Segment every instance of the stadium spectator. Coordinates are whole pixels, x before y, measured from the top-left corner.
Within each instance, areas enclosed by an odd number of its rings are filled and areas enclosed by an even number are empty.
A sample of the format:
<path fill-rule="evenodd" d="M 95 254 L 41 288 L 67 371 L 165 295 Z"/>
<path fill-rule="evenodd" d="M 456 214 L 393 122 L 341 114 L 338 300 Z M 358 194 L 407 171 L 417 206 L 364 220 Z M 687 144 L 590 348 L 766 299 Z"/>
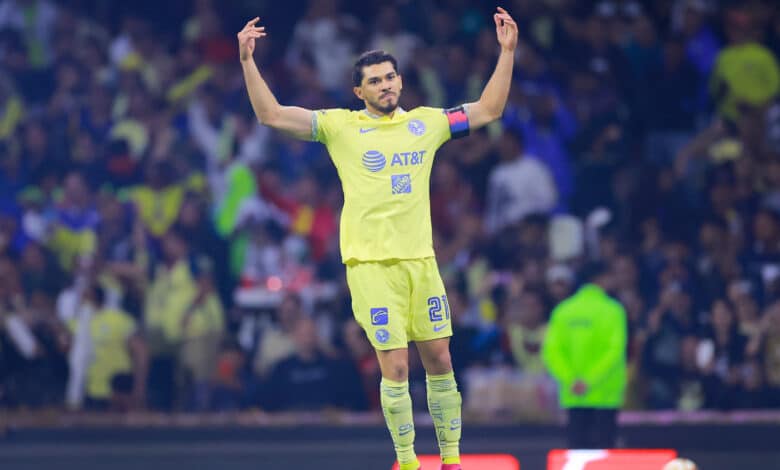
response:
<path fill-rule="evenodd" d="M 351 362 L 328 357 L 320 347 L 315 324 L 311 319 L 304 317 L 298 321 L 292 334 L 294 345 L 294 352 L 274 365 L 268 377 L 261 402 L 268 410 L 318 410 L 332 408 L 359 410 L 365 409 L 367 405 L 365 396 L 357 370 Z"/>
<path fill-rule="evenodd" d="M 525 152 L 521 138 L 510 132 L 502 135 L 498 145 L 498 152 L 502 161 L 491 172 L 488 183 L 485 222 L 487 231 L 492 234 L 520 221 L 528 215 L 536 213 L 549 213 L 556 205 L 558 196 L 555 184 L 549 171 L 544 164 Z"/>
<path fill-rule="evenodd" d="M 548 308 L 541 292 L 529 289 L 521 293 L 516 297 L 509 297 L 506 301 L 509 306 L 505 315 L 506 320 L 505 329 L 514 365 L 523 373 L 531 375 L 538 375 L 544 373 L 545 369 L 541 354 L 547 327 L 546 314 Z"/>
<path fill-rule="evenodd" d="M 718 55 L 711 79 L 710 88 L 719 111 L 726 119 L 735 120 L 739 117 L 740 109 L 745 106 L 760 107 L 774 98 L 780 90 L 780 68 L 772 52 L 759 42 L 760 28 L 756 28 L 752 10 L 741 6 L 733 6 L 724 11 L 726 33 L 729 43 Z M 750 74 L 745 72 L 751 70 Z"/>
<path fill-rule="evenodd" d="M 738 395 L 743 389 L 744 374 L 743 369 L 747 362 L 746 351 L 748 338 L 739 332 L 733 307 L 726 300 L 718 299 L 713 304 L 711 308 L 711 326 L 705 333 L 699 344 L 697 354 L 700 359 L 700 366 L 703 377 L 706 408 L 727 409 L 734 408 L 738 400 Z"/>
<path fill-rule="evenodd" d="M 284 298 L 279 306 L 275 311 L 275 317 L 273 321 L 261 330 L 260 335 L 257 340 L 257 350 L 253 362 L 253 373 L 261 379 L 265 379 L 278 362 L 287 357 L 295 351 L 295 344 L 292 336 L 298 324 L 305 316 L 300 297 L 290 293 Z"/>
<path fill-rule="evenodd" d="M 49 243 L 53 251 L 58 254 L 58 258 L 61 268 L 67 271 L 72 271 L 77 263 L 95 256 L 97 248 L 97 237 L 96 232 L 99 222 L 99 215 L 95 207 L 90 193 L 83 176 L 78 173 L 70 173 L 64 180 L 62 201 L 55 210 L 53 218 Z"/>
<path fill-rule="evenodd" d="M 349 320 L 344 323 L 342 334 L 343 340 L 346 345 L 352 360 L 357 369 L 360 376 L 363 388 L 363 392 L 367 398 L 369 410 L 381 410 L 379 391 L 376 389 L 375 384 L 381 377 L 378 361 L 373 351 L 362 330 L 355 320 Z"/>
<path fill-rule="evenodd" d="M 148 364 L 147 359 L 146 345 L 140 334 L 136 322 L 128 313 L 107 306 L 105 290 L 99 286 L 91 286 L 86 289 L 84 300 L 93 306 L 94 312 L 89 320 L 89 339 L 91 346 L 91 356 L 86 375 L 86 394 L 85 409 L 100 411 L 109 409 L 118 411 L 145 406 L 146 377 Z M 77 329 L 77 324 L 73 322 L 70 329 Z"/>
<path fill-rule="evenodd" d="M 177 362 L 181 369 L 180 393 L 188 408 L 198 410 L 207 410 L 211 404 L 212 380 L 216 370 L 217 354 L 222 342 L 225 322 L 223 308 L 212 278 L 213 270 L 207 258 L 200 258 L 199 275 L 197 282 L 197 293 L 181 319 L 182 341 L 178 354 Z"/>
<path fill-rule="evenodd" d="M 664 289 L 656 306 L 649 312 L 647 320 L 647 337 L 644 347 L 642 362 L 642 367 L 648 381 L 648 408 L 675 408 L 678 394 L 679 378 L 682 365 L 682 344 L 688 336 L 696 336 L 698 329 L 692 311 L 692 301 L 689 294 L 678 283 L 674 283 Z"/>
<path fill-rule="evenodd" d="M 0 274 L 3 280 L 0 290 L 0 356 L 3 366 L 3 378 L 0 382 L 0 403 L 13 408 L 22 407 L 34 408 L 56 406 L 63 401 L 68 371 L 66 355 L 69 340 L 66 328 L 59 322 L 54 313 L 53 303 L 44 290 L 35 290 L 28 298 L 23 290 L 18 270 L 6 259 L 0 259 Z"/>

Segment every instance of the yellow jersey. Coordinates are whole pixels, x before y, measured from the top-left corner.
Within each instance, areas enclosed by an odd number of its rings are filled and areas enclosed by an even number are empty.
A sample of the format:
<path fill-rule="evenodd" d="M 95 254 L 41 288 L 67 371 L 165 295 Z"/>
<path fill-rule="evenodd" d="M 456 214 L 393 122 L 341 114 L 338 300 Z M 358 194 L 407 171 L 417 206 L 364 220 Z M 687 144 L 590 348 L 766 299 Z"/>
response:
<path fill-rule="evenodd" d="M 132 373 L 132 359 L 128 342 L 130 338 L 137 330 L 136 322 L 130 314 L 118 309 L 107 308 L 101 310 L 91 318 L 89 329 L 94 351 L 94 356 L 87 373 L 86 386 L 87 395 L 95 399 L 109 399 L 111 394 L 111 380 L 117 374 Z M 72 332 L 76 332 L 77 326 L 77 321 L 72 321 L 69 325 Z"/>
<path fill-rule="evenodd" d="M 328 109 L 313 112 L 312 138 L 326 146 L 342 183 L 344 202 L 340 223 L 340 248 L 344 263 L 398 259 L 414 259 L 434 256 L 430 210 L 430 176 L 436 150 L 451 137 L 452 119 L 440 108 L 419 107 L 407 112 L 398 108 L 393 116 L 372 116 L 365 110 Z"/>

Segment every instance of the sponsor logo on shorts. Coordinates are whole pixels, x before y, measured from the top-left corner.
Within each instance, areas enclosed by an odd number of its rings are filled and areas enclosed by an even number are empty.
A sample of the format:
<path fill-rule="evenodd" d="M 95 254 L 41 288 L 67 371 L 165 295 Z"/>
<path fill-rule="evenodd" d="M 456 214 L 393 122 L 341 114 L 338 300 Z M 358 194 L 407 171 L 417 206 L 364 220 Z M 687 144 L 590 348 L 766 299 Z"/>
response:
<path fill-rule="evenodd" d="M 382 325 L 388 325 L 388 308 L 384 307 L 380 307 L 378 308 L 371 308 L 371 324 L 375 326 Z"/>
<path fill-rule="evenodd" d="M 410 174 L 397 174 L 397 175 L 391 175 L 392 194 L 398 194 L 411 193 L 411 179 Z"/>
<path fill-rule="evenodd" d="M 433 327 L 434 332 L 439 332 L 445 329 L 449 324 L 450 323 L 446 323 L 442 324 L 436 325 Z"/>
<path fill-rule="evenodd" d="M 375 333 L 375 337 L 378 342 L 382 344 L 386 343 L 389 340 L 390 336 L 389 332 L 385 329 L 384 328 L 377 330 Z"/>

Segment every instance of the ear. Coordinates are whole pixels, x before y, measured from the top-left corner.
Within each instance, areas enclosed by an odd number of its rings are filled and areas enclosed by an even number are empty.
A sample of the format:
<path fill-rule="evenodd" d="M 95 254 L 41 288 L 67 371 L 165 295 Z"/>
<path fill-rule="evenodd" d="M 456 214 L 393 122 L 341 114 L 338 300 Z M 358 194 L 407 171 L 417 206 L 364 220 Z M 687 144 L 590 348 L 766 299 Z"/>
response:
<path fill-rule="evenodd" d="M 399 91 L 403 89 L 403 82 L 402 77 L 399 73 L 398 75 L 399 83 Z"/>
<path fill-rule="evenodd" d="M 360 87 L 353 87 L 353 92 L 356 96 L 358 99 L 363 100 L 363 95 L 362 88 Z"/>

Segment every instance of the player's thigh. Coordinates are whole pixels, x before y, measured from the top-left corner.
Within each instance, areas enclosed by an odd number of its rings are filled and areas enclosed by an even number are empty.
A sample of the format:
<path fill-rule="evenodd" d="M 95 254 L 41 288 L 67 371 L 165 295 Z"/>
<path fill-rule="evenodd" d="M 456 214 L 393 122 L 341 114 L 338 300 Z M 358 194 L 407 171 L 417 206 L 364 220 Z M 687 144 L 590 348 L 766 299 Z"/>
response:
<path fill-rule="evenodd" d="M 347 281 L 352 298 L 352 308 L 355 319 L 365 331 L 373 347 L 378 350 L 388 350 L 408 347 L 409 299 L 409 287 L 404 274 L 396 264 L 373 262 L 366 262 L 347 266 Z"/>
<path fill-rule="evenodd" d="M 452 336 L 451 313 L 445 290 L 444 284 L 441 278 L 435 258 L 425 258 L 425 259 L 409 261 L 408 267 L 412 284 L 411 311 L 410 340 L 415 341 L 425 341 Z"/>

